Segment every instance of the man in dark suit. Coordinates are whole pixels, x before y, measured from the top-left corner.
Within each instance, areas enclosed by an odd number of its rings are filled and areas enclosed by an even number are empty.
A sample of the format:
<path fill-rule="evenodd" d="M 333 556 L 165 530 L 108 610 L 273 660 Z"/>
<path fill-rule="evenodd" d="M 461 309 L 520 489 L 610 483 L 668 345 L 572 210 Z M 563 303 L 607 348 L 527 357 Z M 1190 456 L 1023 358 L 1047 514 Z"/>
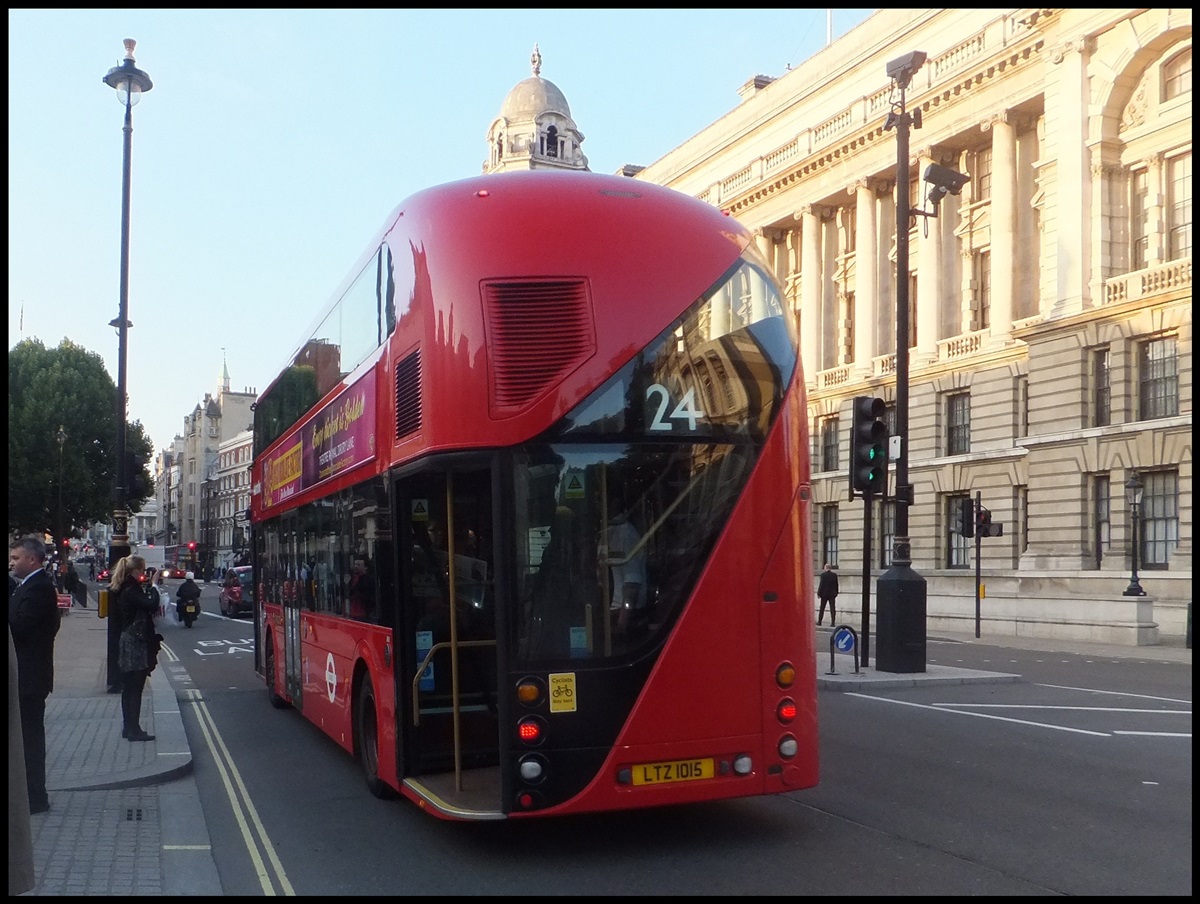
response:
<path fill-rule="evenodd" d="M 46 548 L 42 541 L 34 537 L 25 537 L 10 544 L 10 573 L 19 583 L 9 598 L 9 625 L 17 654 L 19 703 L 24 745 L 26 775 L 30 813 L 41 813 L 50 809 L 45 784 L 46 745 L 44 720 L 46 699 L 53 689 L 54 643 L 60 624 L 55 583 L 44 567 Z"/>

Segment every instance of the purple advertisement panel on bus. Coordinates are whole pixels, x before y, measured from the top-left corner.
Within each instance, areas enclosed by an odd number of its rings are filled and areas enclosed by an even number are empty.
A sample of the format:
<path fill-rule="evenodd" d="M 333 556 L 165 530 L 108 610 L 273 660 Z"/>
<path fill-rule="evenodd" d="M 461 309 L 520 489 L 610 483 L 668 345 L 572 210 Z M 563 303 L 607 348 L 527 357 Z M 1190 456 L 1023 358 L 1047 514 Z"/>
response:
<path fill-rule="evenodd" d="M 296 493 L 344 472 L 375 457 L 375 391 L 373 373 L 369 373 L 327 405 L 303 427 L 295 441 L 273 453 L 264 464 L 263 477 L 264 508 L 278 505 Z"/>

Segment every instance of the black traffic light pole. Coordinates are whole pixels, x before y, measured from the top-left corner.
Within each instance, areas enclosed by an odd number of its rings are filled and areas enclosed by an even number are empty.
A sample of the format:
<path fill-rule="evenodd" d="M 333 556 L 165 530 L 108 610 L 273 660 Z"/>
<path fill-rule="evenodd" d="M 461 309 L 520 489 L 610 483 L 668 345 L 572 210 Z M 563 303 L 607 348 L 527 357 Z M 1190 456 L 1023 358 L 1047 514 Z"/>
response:
<path fill-rule="evenodd" d="M 981 491 L 975 493 L 974 508 L 972 514 L 973 518 L 975 546 L 975 636 L 978 640 L 981 635 L 981 546 L 982 532 L 980 528 L 980 514 L 982 510 Z"/>

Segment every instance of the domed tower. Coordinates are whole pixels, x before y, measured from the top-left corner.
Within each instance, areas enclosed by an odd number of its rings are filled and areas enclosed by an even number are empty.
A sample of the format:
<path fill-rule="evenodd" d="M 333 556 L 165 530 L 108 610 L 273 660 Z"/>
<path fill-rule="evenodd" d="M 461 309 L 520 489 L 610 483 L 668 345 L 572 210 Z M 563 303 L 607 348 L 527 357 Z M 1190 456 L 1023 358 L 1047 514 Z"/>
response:
<path fill-rule="evenodd" d="M 573 120 L 565 97 L 557 86 L 540 76 L 542 59 L 536 43 L 531 58 L 532 76 L 515 85 L 505 98 L 499 115 L 492 123 L 487 134 L 489 153 L 483 167 L 484 174 L 518 170 L 551 169 L 588 171 L 587 159 L 580 148 L 584 138 Z"/>

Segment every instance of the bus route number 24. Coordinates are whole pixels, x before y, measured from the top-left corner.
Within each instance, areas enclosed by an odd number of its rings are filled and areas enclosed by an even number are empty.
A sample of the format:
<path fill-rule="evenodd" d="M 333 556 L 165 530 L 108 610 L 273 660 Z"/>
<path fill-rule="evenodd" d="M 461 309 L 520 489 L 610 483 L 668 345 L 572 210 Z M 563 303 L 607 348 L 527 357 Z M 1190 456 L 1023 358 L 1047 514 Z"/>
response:
<path fill-rule="evenodd" d="M 706 417 L 705 413 L 696 407 L 694 387 L 688 388 L 681 399 L 671 407 L 673 401 L 667 387 L 656 382 L 647 388 L 645 397 L 654 410 L 649 421 L 649 429 L 655 431 L 671 431 L 679 428 L 684 420 L 688 423 L 687 430 L 693 432 L 697 429 L 697 422 Z"/>

